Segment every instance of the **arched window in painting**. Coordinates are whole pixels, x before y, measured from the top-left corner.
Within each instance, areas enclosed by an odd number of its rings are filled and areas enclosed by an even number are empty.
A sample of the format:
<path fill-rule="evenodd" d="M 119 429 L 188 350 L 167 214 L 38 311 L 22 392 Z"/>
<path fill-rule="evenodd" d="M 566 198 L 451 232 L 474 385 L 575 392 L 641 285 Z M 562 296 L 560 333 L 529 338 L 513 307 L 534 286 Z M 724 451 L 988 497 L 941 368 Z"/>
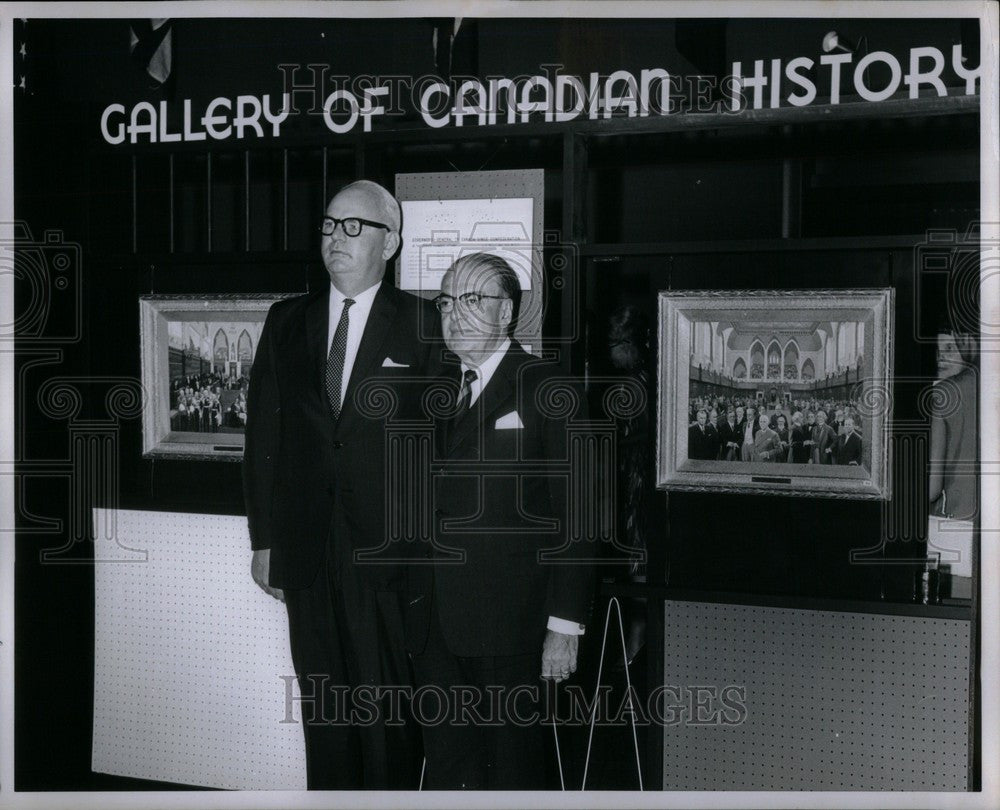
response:
<path fill-rule="evenodd" d="M 781 379 L 781 372 L 782 356 L 780 347 L 776 341 L 772 341 L 768 349 L 767 366 L 767 378 L 772 379 Z"/>
<path fill-rule="evenodd" d="M 249 376 L 249 370 L 253 362 L 253 346 L 252 339 L 247 331 L 244 329 L 240 335 L 238 342 L 238 358 L 240 362 L 240 371 L 242 375 Z"/>
<path fill-rule="evenodd" d="M 807 358 L 802 366 L 801 376 L 803 380 L 811 380 L 815 379 L 815 368 L 812 359 Z"/>
<path fill-rule="evenodd" d="M 798 347 L 794 341 L 790 341 L 786 346 L 784 356 L 783 377 L 786 379 L 796 379 L 798 375 L 799 358 Z"/>
<path fill-rule="evenodd" d="M 215 334 L 213 348 L 213 372 L 218 373 L 224 373 L 230 352 L 229 341 L 224 331 L 220 328 Z"/>
<path fill-rule="evenodd" d="M 733 379 L 745 379 L 747 375 L 747 369 L 745 361 L 741 358 L 737 358 L 733 366 L 732 375 Z"/>
<path fill-rule="evenodd" d="M 765 370 L 764 363 L 764 350 L 762 345 L 758 342 L 752 346 L 751 353 L 751 362 L 750 375 L 751 379 L 763 379 Z"/>
<path fill-rule="evenodd" d="M 253 352 L 252 339 L 247 331 L 243 330 L 239 338 L 238 345 L 238 358 L 243 363 L 253 362 Z"/>

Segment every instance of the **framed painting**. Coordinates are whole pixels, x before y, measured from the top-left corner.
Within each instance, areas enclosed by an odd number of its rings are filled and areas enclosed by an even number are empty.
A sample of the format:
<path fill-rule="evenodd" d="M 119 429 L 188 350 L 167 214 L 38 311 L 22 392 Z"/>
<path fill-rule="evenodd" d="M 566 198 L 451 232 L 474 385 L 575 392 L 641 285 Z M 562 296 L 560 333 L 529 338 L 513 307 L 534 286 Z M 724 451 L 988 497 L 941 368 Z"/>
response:
<path fill-rule="evenodd" d="M 247 392 L 264 321 L 271 305 L 287 295 L 196 296 L 192 295 L 154 295 L 140 297 L 141 371 L 146 400 L 142 420 L 144 457 L 177 458 L 241 461 L 243 456 Z"/>
<path fill-rule="evenodd" d="M 658 308 L 659 335 L 657 484 L 662 489 L 675 490 L 745 492 L 886 500 L 891 496 L 887 457 L 892 385 L 893 290 L 889 289 L 854 290 L 755 290 L 660 292 Z"/>

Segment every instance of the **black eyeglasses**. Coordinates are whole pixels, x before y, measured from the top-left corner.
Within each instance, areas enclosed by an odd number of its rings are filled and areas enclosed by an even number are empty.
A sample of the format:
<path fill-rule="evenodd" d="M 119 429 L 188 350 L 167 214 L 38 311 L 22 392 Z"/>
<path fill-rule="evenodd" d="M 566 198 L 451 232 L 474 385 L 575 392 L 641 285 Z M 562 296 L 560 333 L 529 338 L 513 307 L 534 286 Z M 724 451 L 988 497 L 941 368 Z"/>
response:
<path fill-rule="evenodd" d="M 469 292 L 458 296 L 457 300 L 461 302 L 465 307 L 476 309 L 481 309 L 482 299 L 509 300 L 508 296 L 502 296 L 490 295 L 474 292 Z M 434 304 L 440 312 L 446 314 L 452 312 L 456 299 L 451 296 L 442 294 L 434 299 Z"/>
<path fill-rule="evenodd" d="M 320 227 L 321 234 L 328 236 L 333 234 L 338 224 L 341 225 L 345 234 L 350 237 L 356 237 L 360 235 L 364 226 L 381 228 L 391 232 L 391 228 L 385 224 L 357 217 L 352 217 L 341 219 L 325 216 Z"/>

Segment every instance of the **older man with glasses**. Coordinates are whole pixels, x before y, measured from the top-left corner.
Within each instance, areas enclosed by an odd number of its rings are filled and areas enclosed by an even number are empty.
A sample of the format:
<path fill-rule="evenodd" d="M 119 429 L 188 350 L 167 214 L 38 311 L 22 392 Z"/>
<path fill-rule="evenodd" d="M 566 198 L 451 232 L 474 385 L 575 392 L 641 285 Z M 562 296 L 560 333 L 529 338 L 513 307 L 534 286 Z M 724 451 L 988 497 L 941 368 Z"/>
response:
<path fill-rule="evenodd" d="M 504 259 L 484 252 L 460 257 L 443 276 L 438 305 L 445 343 L 459 361 L 446 379 L 456 393 L 453 412 L 437 421 L 432 485 L 435 508 L 434 543 L 425 547 L 429 564 L 410 568 L 406 637 L 419 685 L 444 690 L 462 722 L 426 723 L 423 729 L 427 762 L 426 789 L 537 789 L 545 787 L 543 734 L 539 715 L 540 677 L 557 683 L 570 677 L 576 669 L 579 637 L 583 632 L 591 596 L 590 544 L 570 535 L 570 478 L 552 467 L 569 458 L 570 419 L 578 430 L 585 413 L 571 414 L 554 403 L 575 401 L 583 411 L 583 394 L 575 384 L 559 379 L 559 368 L 528 354 L 513 337 L 522 292 L 516 273 Z M 595 492 L 586 482 L 578 482 L 580 492 Z M 475 722 L 491 715 L 499 722 Z"/>
<path fill-rule="evenodd" d="M 387 446 L 390 414 L 365 407 L 365 391 L 382 386 L 403 413 L 417 411 L 424 386 L 420 380 L 437 374 L 440 326 L 432 304 L 400 291 L 384 279 L 386 264 L 400 249 L 400 205 L 387 190 L 372 182 L 360 180 L 345 187 L 332 198 L 319 224 L 321 254 L 331 282 L 314 293 L 279 302 L 270 309 L 261 336 L 248 393 L 244 471 L 244 489 L 253 554 L 252 576 L 265 592 L 286 602 L 292 657 L 301 690 L 309 788 L 326 789 L 389 788 L 416 789 L 419 777 L 419 741 L 415 726 L 386 723 L 385 705 L 376 701 L 374 722 L 351 723 L 358 687 L 405 686 L 411 681 L 403 641 L 401 543 L 390 543 L 386 514 Z"/>

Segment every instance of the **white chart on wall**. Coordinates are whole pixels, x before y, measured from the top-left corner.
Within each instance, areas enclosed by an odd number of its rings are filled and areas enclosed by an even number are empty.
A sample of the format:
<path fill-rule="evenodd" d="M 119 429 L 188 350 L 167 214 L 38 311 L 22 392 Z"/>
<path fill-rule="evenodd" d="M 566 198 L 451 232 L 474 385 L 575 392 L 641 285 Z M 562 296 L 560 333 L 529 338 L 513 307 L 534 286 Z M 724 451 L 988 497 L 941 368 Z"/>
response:
<path fill-rule="evenodd" d="M 406 234 L 400 258 L 400 288 L 406 290 L 439 290 L 444 272 L 461 256 L 481 251 L 498 255 L 507 260 L 518 276 L 522 290 L 530 290 L 532 286 L 534 251 L 532 239 L 534 199 L 519 198 L 401 201 Z"/>

